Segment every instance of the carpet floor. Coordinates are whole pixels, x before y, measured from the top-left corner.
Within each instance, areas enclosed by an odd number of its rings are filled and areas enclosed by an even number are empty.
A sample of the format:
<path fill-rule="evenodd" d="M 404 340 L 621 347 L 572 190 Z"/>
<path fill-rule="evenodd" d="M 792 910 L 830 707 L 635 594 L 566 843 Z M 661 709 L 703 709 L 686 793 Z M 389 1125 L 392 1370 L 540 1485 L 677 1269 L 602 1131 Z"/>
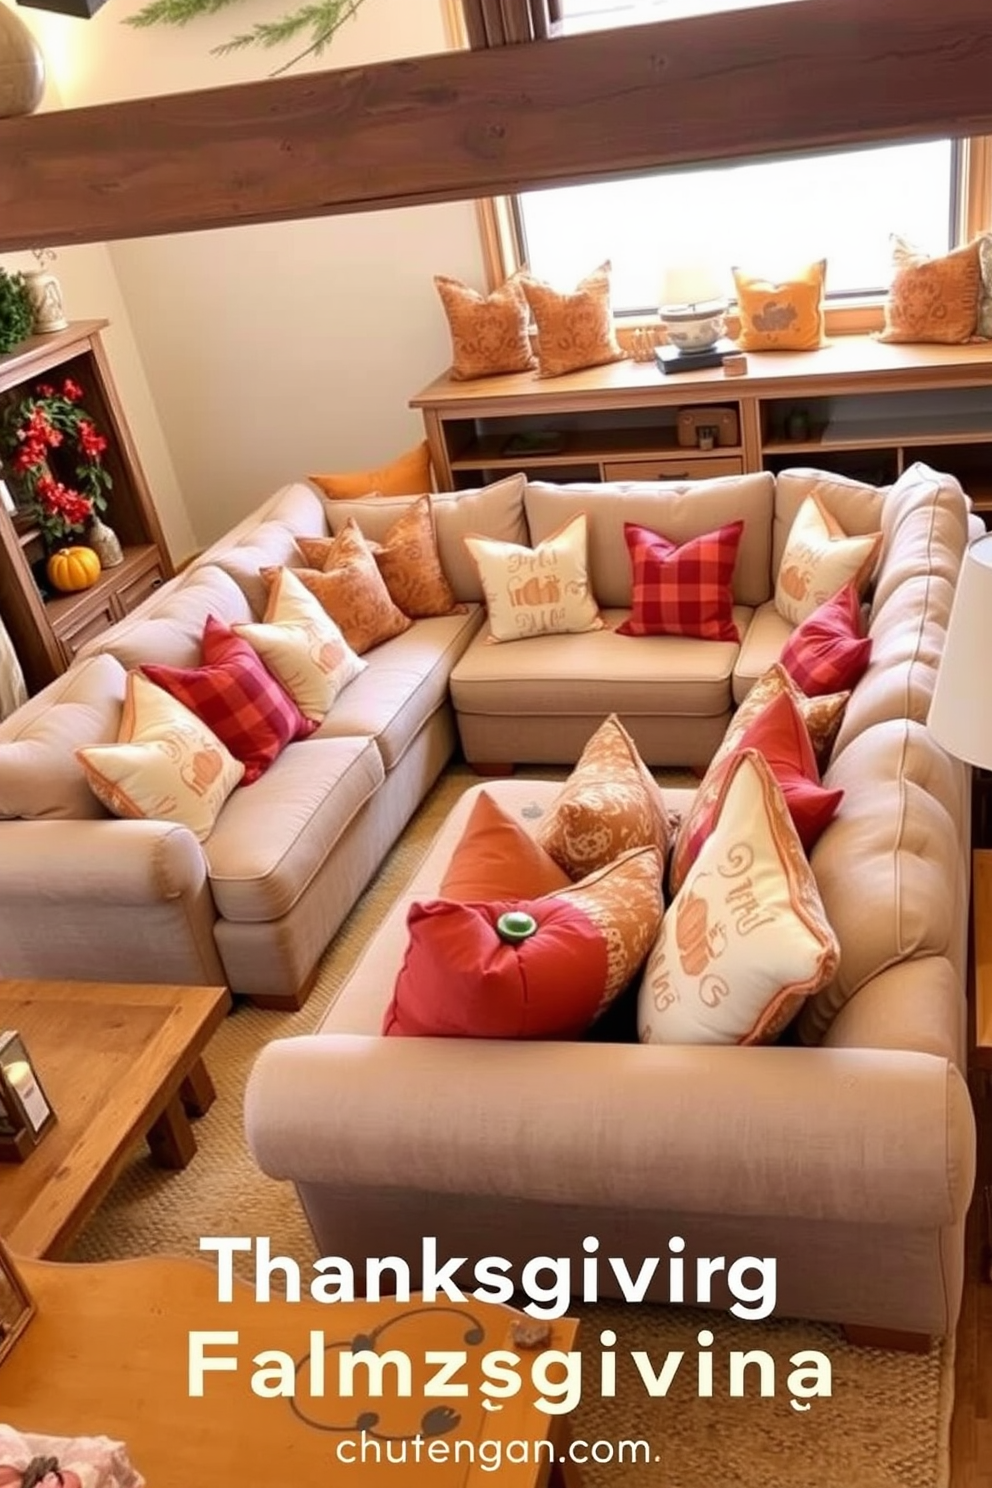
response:
<path fill-rule="evenodd" d="M 833 1327 L 794 1321 L 751 1323 L 700 1310 L 606 1304 L 574 1308 L 583 1324 L 580 1342 L 588 1375 L 572 1434 L 588 1442 L 646 1441 L 647 1463 L 589 1463 L 581 1469 L 587 1488 L 842 1488 L 948 1488 L 949 1438 L 953 1391 L 953 1340 L 921 1356 L 852 1348 Z M 477 778 L 464 766 L 452 765 L 428 797 L 326 953 L 314 991 L 303 1010 L 289 1014 L 238 1006 L 211 1041 L 207 1057 L 219 1099 L 196 1127 L 200 1151 L 186 1171 L 169 1172 L 153 1167 L 143 1149 L 136 1149 L 118 1182 L 77 1240 L 70 1259 L 96 1261 L 154 1253 L 198 1254 L 199 1236 L 222 1232 L 270 1236 L 273 1252 L 291 1255 L 305 1265 L 316 1256 L 312 1238 L 292 1190 L 257 1172 L 242 1135 L 242 1100 L 246 1080 L 258 1050 L 270 1039 L 308 1032 L 319 1022 L 390 905 L 417 867 L 452 804 Z M 812 1348 L 827 1354 L 833 1368 L 833 1394 L 801 1412 L 791 1408 L 788 1381 L 791 1355 Z M 728 1395 L 729 1351 L 760 1349 L 770 1353 L 775 1365 L 774 1394 L 760 1399 L 756 1367 L 750 1369 L 744 1399 Z M 634 1349 L 647 1352 L 657 1374 L 670 1350 L 685 1351 L 666 1399 L 651 1399 L 629 1360 Z M 604 1399 L 599 1392 L 600 1333 L 608 1327 L 617 1334 L 617 1394 Z M 698 1358 L 708 1350 L 713 1357 L 713 1395 L 698 1394 Z M 697 1340 L 702 1328 L 714 1334 L 710 1351 Z M 542 778 L 563 778 L 565 771 L 537 770 Z"/>

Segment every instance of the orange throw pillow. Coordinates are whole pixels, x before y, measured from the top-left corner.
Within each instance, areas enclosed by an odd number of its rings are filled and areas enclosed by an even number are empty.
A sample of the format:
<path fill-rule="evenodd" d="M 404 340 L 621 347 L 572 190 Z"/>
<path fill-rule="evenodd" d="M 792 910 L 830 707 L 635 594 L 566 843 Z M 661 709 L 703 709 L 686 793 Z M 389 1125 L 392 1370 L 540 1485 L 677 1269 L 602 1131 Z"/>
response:
<path fill-rule="evenodd" d="M 980 272 L 979 241 L 975 241 L 938 258 L 908 257 L 896 269 L 885 305 L 885 329 L 878 335 L 882 342 L 962 344 L 969 341 L 976 332 L 981 281 Z"/>
<path fill-rule="evenodd" d="M 311 474 L 308 478 L 330 499 L 351 499 L 371 494 L 388 496 L 417 495 L 431 491 L 432 484 L 429 445 L 424 441 L 377 469 L 331 474 Z"/>
<path fill-rule="evenodd" d="M 410 619 L 425 618 L 465 612 L 466 607 L 458 603 L 442 567 L 436 541 L 431 498 L 426 494 L 415 502 L 387 530 L 381 542 L 367 540 L 393 602 Z M 323 570 L 335 539 L 297 537 L 297 544 L 307 564 Z"/>
<path fill-rule="evenodd" d="M 573 293 L 560 293 L 548 284 L 523 275 L 521 283 L 537 326 L 538 338 L 538 377 L 551 377 L 624 359 L 626 354 L 617 341 L 613 324 L 610 290 L 611 263 L 607 261 L 583 280 Z"/>
<path fill-rule="evenodd" d="M 449 375 L 456 380 L 467 380 L 499 374 L 529 371 L 537 365 L 530 343 L 528 305 L 518 275 L 511 276 L 504 284 L 485 297 L 456 278 L 438 275 L 433 278 L 448 321 L 452 342 L 452 364 Z"/>
<path fill-rule="evenodd" d="M 803 351 L 819 348 L 824 338 L 824 313 L 823 306 L 827 260 L 823 259 L 810 264 L 788 279 L 778 282 L 746 273 L 735 266 L 733 273 L 737 293 L 740 316 L 739 346 L 746 351 L 783 350 Z"/>
<path fill-rule="evenodd" d="M 571 886 L 570 878 L 524 828 L 503 810 L 485 790 L 477 797 L 462 835 L 454 850 L 438 892 L 440 897 L 461 902 L 485 902 L 517 897 L 536 898 Z"/>
<path fill-rule="evenodd" d="M 348 646 L 359 655 L 408 629 L 412 622 L 393 603 L 372 552 L 356 523 L 351 519 L 331 543 L 323 570 L 304 568 L 292 569 L 293 574 L 317 599 L 327 614 L 337 623 Z M 271 587 L 281 570 L 276 566 L 260 570 L 264 582 Z"/>

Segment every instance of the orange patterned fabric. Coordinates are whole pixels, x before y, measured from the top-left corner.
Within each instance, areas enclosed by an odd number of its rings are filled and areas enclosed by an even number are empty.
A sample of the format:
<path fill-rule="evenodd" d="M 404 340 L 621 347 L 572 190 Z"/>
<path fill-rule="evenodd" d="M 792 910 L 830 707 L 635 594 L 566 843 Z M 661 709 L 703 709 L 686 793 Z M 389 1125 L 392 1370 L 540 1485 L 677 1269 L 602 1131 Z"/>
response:
<path fill-rule="evenodd" d="M 387 496 L 418 495 L 431 491 L 432 485 L 429 445 L 424 441 L 384 465 L 368 470 L 329 474 L 311 474 L 308 478 L 330 499 L 352 499 L 372 494 Z"/>
<path fill-rule="evenodd" d="M 810 264 L 788 279 L 776 282 L 733 268 L 740 315 L 739 346 L 746 351 L 781 350 L 811 350 L 821 346 L 824 336 L 824 300 L 826 263 L 824 259 Z"/>
<path fill-rule="evenodd" d="M 779 695 L 786 692 L 792 697 L 806 725 L 819 769 L 825 769 L 851 693 L 847 691 L 810 697 L 801 690 L 781 663 L 777 661 L 756 681 L 734 714 L 723 739 L 711 761 L 711 765 L 731 752 L 754 719 Z"/>
<path fill-rule="evenodd" d="M 458 603 L 442 567 L 436 541 L 431 496 L 423 495 L 386 531 L 381 543 L 367 540 L 393 602 L 410 619 L 465 613 L 465 606 Z M 313 568 L 323 569 L 336 539 L 297 537 L 297 544 L 307 564 Z"/>
<path fill-rule="evenodd" d="M 815 879 L 771 768 L 757 751 L 747 749 L 725 760 L 716 801 L 716 823 L 663 920 L 660 933 L 648 959 L 639 993 L 638 1020 L 641 1042 L 668 1044 L 751 1044 L 772 1042 L 809 997 L 832 981 L 839 962 L 838 941 L 826 918 Z"/>
<path fill-rule="evenodd" d="M 519 275 L 515 275 L 486 297 L 455 278 L 438 275 L 433 278 L 448 321 L 452 342 L 452 364 L 449 375 L 455 380 L 467 380 L 499 374 L 529 371 L 537 365 L 530 343 L 528 306 Z"/>
<path fill-rule="evenodd" d="M 970 340 L 976 331 L 981 283 L 979 242 L 976 240 L 941 257 L 928 258 L 894 250 L 896 269 L 885 305 L 885 327 L 878 338 L 884 342 L 961 344 Z"/>
<path fill-rule="evenodd" d="M 325 611 L 338 625 L 347 645 L 359 655 L 408 629 L 412 623 L 392 601 L 373 554 L 354 519 L 350 520 L 328 547 L 323 570 L 299 567 L 291 572 L 318 600 Z M 260 572 L 265 582 L 271 586 L 282 570 L 278 568 L 264 568 Z"/>
<path fill-rule="evenodd" d="M 626 354 L 617 341 L 613 324 L 610 290 L 611 263 L 607 261 L 583 280 L 573 293 L 560 293 L 549 285 L 525 275 L 521 276 L 521 282 L 536 323 L 538 335 L 538 377 L 551 377 L 624 359 Z"/>
<path fill-rule="evenodd" d="M 607 972 L 600 1003 L 596 1011 L 598 1017 L 640 970 L 658 934 L 663 911 L 662 880 L 665 859 L 657 846 L 630 849 L 587 876 L 577 884 L 548 896 L 569 902 L 581 910 L 602 932 L 607 947 Z"/>
<path fill-rule="evenodd" d="M 537 840 L 574 881 L 580 880 L 633 847 L 656 846 L 664 859 L 673 833 L 660 789 L 640 757 L 632 739 L 615 714 L 609 716 L 590 739 L 571 774 L 536 833 Z"/>

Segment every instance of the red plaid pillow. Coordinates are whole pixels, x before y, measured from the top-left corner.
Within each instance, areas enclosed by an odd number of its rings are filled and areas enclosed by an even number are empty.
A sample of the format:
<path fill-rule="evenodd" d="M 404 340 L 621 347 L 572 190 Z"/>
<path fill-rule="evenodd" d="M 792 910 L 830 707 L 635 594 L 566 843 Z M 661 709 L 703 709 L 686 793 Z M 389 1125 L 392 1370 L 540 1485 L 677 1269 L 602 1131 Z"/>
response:
<path fill-rule="evenodd" d="M 246 768 L 241 784 L 251 784 L 260 777 L 290 741 L 307 736 L 318 726 L 316 721 L 305 718 L 292 698 L 269 671 L 251 646 L 211 615 L 206 620 L 202 641 L 203 665 L 195 669 L 146 664 L 140 669 L 150 681 L 163 688 L 204 722 Z"/>
<path fill-rule="evenodd" d="M 781 664 L 806 695 L 811 697 L 851 689 L 868 668 L 873 642 L 862 634 L 861 604 L 856 584 L 852 581 L 821 605 L 793 631 L 781 654 Z"/>
<path fill-rule="evenodd" d="M 650 529 L 631 523 L 624 523 L 624 534 L 632 564 L 632 614 L 617 630 L 621 634 L 636 636 L 663 634 L 738 642 L 740 638 L 733 616 L 732 578 L 744 522 L 736 521 L 679 545 Z"/>

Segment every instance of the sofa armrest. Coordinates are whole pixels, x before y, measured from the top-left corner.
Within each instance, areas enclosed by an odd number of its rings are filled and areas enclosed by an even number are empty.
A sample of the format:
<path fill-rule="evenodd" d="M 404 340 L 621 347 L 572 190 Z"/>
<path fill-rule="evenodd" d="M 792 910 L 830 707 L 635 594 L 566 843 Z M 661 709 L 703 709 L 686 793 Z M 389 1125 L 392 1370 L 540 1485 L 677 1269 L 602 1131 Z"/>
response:
<path fill-rule="evenodd" d="M 955 1224 L 967 1208 L 974 1182 L 975 1128 L 968 1091 L 952 1064 L 933 1055 L 887 1051 L 780 1048 L 724 1048 L 386 1038 L 320 1034 L 274 1042 L 262 1050 L 246 1091 L 246 1132 L 254 1157 L 269 1176 L 335 1188 L 410 1187 L 428 1192 L 499 1195 L 538 1202 L 936 1227 Z"/>
<path fill-rule="evenodd" d="M 117 981 L 222 984 L 227 981 L 214 944 L 213 929 L 216 913 L 209 887 L 206 860 L 196 837 L 187 828 L 159 820 L 0 821 L 0 973 L 9 977 L 65 977 Z"/>

